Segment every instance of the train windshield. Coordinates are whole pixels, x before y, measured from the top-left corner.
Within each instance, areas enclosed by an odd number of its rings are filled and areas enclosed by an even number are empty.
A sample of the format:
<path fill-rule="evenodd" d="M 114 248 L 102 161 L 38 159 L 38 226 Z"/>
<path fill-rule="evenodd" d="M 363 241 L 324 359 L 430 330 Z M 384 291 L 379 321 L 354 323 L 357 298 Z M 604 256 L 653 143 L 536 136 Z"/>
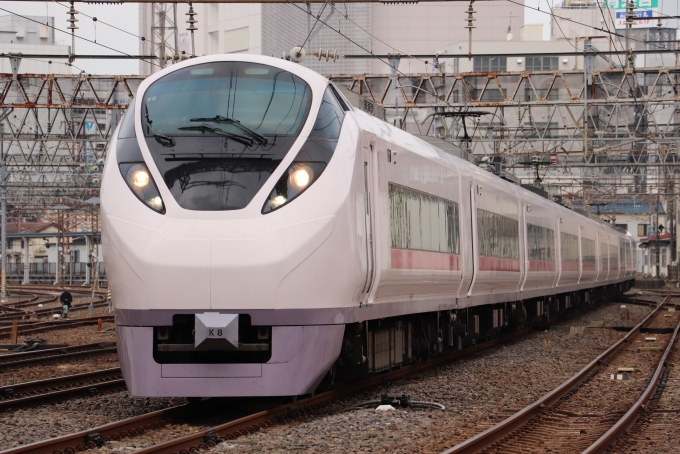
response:
<path fill-rule="evenodd" d="M 146 142 L 167 186 L 180 206 L 186 209 L 209 211 L 242 209 L 249 203 L 289 151 L 304 125 L 309 114 L 312 98 L 311 89 L 307 83 L 290 72 L 270 66 L 246 62 L 213 62 L 177 70 L 153 83 L 145 93 L 141 111 L 142 123 Z"/>

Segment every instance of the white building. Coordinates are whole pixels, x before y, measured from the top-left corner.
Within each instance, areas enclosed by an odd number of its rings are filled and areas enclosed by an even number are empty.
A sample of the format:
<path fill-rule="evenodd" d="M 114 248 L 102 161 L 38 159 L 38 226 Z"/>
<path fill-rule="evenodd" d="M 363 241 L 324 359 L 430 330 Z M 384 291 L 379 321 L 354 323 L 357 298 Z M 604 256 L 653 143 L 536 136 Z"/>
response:
<path fill-rule="evenodd" d="M 25 18 L 14 15 L 0 16 L 0 53 L 7 54 L 41 55 L 34 58 L 22 57 L 18 73 L 23 74 L 72 74 L 72 67 L 68 65 L 68 58 L 52 58 L 51 55 L 58 56 L 66 56 L 70 54 L 70 46 L 57 44 L 55 39 L 54 22 L 54 17 L 36 16 L 29 16 Z M 12 73 L 10 62 L 8 58 L 4 57 L 0 59 L 0 73 Z"/>
<path fill-rule="evenodd" d="M 314 29 L 304 48 L 310 53 L 320 49 L 336 51 L 341 55 L 364 54 L 427 54 L 450 43 L 467 39 L 467 4 L 463 2 L 423 2 L 416 4 L 341 3 L 327 4 L 320 18 L 336 30 L 332 30 L 320 22 L 314 27 L 315 18 L 324 4 L 310 4 L 311 18 L 304 3 L 218 4 L 194 4 L 198 30 L 195 34 L 196 55 L 238 52 L 268 55 L 278 57 L 306 41 L 309 29 Z M 473 40 L 519 40 L 525 11 L 521 4 L 499 1 L 475 3 L 475 26 Z M 340 59 L 336 62 L 307 57 L 301 64 L 325 74 L 389 73 L 389 65 L 377 59 Z M 173 18 L 162 19 L 150 4 L 140 4 L 140 35 L 150 37 L 162 33 L 161 28 L 167 27 Z M 191 52 L 190 34 L 186 30 L 187 5 L 177 4 L 178 44 L 180 51 Z M 402 59 L 399 69 L 404 72 L 427 72 L 431 70 L 431 61 L 426 64 L 426 59 Z M 149 74 L 159 69 L 146 62 L 140 62 L 140 74 Z M 151 38 L 140 43 L 140 54 L 149 54 L 153 46 Z"/>

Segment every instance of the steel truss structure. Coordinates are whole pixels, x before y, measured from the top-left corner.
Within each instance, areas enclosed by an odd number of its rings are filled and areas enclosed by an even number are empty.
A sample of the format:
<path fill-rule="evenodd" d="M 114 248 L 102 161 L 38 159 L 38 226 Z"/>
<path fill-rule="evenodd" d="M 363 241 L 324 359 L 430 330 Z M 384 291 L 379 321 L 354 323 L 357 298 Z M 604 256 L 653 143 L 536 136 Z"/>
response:
<path fill-rule="evenodd" d="M 469 148 L 477 156 L 486 156 L 525 178 L 533 180 L 537 176 L 558 194 L 581 200 L 621 197 L 624 193 L 634 198 L 648 194 L 661 195 L 674 193 L 670 185 L 680 170 L 677 146 L 679 138 L 680 67 L 654 68 L 486 73 L 386 75 L 331 75 L 330 79 L 367 98 L 392 121 L 415 133 L 434 135 Z M 97 196 L 106 143 L 144 76 L 46 75 L 32 74 L 15 76 L 0 73 L 0 144 L 7 173 L 7 194 L 9 208 L 31 214 L 57 205 L 66 205 L 85 215 L 69 222 L 71 228 L 88 230 L 92 209 L 85 202 Z M 482 115 L 461 117 L 455 112 L 476 111 Z"/>
<path fill-rule="evenodd" d="M 497 163 L 517 174 L 526 182 L 537 180 L 554 194 L 587 202 L 628 196 L 635 199 L 650 195 L 673 194 L 673 182 L 680 171 L 680 160 L 678 156 L 680 83 L 680 67 L 667 68 L 601 69 L 561 71 L 483 72 L 452 74 L 424 74 L 330 75 L 330 79 L 367 98 L 387 111 L 388 120 L 413 133 L 436 136 L 470 149 L 478 157 L 488 156 L 490 164 Z"/>
<path fill-rule="evenodd" d="M 143 76 L 50 75 L 38 74 L 19 75 L 16 79 L 10 74 L 0 74 L 0 148 L 2 152 L 2 161 L 7 171 L 7 194 L 9 206 L 26 209 L 58 205 L 79 206 L 98 193 L 102 165 L 105 158 L 105 149 L 112 132 L 134 95 Z"/>

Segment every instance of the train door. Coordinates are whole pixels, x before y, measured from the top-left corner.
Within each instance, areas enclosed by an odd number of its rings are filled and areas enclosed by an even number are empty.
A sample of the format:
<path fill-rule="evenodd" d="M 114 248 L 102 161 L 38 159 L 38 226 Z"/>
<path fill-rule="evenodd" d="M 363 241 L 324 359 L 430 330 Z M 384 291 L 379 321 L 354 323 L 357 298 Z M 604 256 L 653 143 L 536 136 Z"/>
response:
<path fill-rule="evenodd" d="M 555 278 L 553 282 L 553 287 L 557 287 L 561 277 L 562 273 L 562 252 L 561 248 L 562 240 L 561 236 L 562 228 L 561 226 L 562 222 L 562 218 L 558 213 L 556 216 L 556 225 L 554 242 L 555 246 L 555 252 L 556 268 Z"/>
<path fill-rule="evenodd" d="M 467 296 L 471 296 L 475 281 L 477 276 L 479 264 L 478 246 L 477 221 L 476 194 L 482 190 L 480 185 L 474 183 L 474 181 L 470 181 L 470 234 L 472 249 L 472 274 L 470 280 L 470 284 L 468 289 Z"/>
<path fill-rule="evenodd" d="M 366 236 L 366 277 L 362 294 L 362 303 L 366 305 L 372 304 L 375 298 L 375 284 L 378 279 L 377 252 L 376 206 L 378 189 L 377 172 L 377 164 L 376 153 L 374 144 L 367 144 L 362 147 L 363 157 L 364 206 L 364 221 Z"/>
<path fill-rule="evenodd" d="M 527 248 L 528 241 L 527 236 L 526 213 L 530 206 L 524 201 L 522 200 L 519 218 L 519 225 L 521 242 L 520 243 L 520 262 L 523 266 L 520 266 L 520 278 L 517 291 L 523 291 L 527 278 L 529 267 L 528 249 Z"/>

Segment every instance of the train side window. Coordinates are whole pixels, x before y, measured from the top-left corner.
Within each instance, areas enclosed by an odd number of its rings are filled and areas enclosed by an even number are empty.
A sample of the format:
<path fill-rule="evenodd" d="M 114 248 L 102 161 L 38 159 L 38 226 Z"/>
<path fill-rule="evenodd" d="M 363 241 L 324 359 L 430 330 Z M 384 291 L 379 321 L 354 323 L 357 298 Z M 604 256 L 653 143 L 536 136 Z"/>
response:
<path fill-rule="evenodd" d="M 531 224 L 527 224 L 528 252 L 530 260 L 541 261 L 549 261 L 554 262 L 554 230 L 547 228 Z"/>
<path fill-rule="evenodd" d="M 610 269 L 614 270 L 618 270 L 618 263 L 619 249 L 617 246 L 613 245 L 609 245 L 609 256 L 612 260 L 612 263 L 610 263 Z"/>
<path fill-rule="evenodd" d="M 578 237 L 574 235 L 563 232 L 560 233 L 561 245 L 561 258 L 562 262 L 574 262 L 578 264 L 579 260 Z"/>
<path fill-rule="evenodd" d="M 600 243 L 601 259 L 600 257 L 601 263 L 601 270 L 608 270 L 608 262 L 609 254 L 608 245 L 605 243 Z"/>
<path fill-rule="evenodd" d="M 481 209 L 477 209 L 477 225 L 479 249 L 479 256 L 492 257 L 519 260 L 519 225 L 517 220 L 491 212 Z"/>
<path fill-rule="evenodd" d="M 585 238 L 581 238 L 582 257 L 582 261 L 584 270 L 595 270 L 596 260 L 595 241 Z"/>
<path fill-rule="evenodd" d="M 418 250 L 456 254 L 460 254 L 459 235 L 459 217 L 458 204 L 442 198 L 390 183 L 389 185 L 390 207 L 391 248 Z"/>

